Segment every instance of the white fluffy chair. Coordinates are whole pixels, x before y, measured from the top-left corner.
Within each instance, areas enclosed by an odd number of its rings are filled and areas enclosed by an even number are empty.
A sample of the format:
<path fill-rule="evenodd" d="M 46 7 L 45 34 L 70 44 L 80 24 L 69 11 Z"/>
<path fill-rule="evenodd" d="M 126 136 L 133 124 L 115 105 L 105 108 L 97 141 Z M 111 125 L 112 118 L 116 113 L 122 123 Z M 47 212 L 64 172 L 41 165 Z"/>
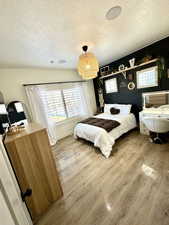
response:
<path fill-rule="evenodd" d="M 157 134 L 157 135 L 152 141 L 156 143 L 163 143 L 162 139 L 159 136 L 160 133 L 165 133 L 169 132 L 169 120 L 162 118 L 149 117 L 145 117 L 143 121 L 145 125 L 148 129 L 148 130 Z"/>

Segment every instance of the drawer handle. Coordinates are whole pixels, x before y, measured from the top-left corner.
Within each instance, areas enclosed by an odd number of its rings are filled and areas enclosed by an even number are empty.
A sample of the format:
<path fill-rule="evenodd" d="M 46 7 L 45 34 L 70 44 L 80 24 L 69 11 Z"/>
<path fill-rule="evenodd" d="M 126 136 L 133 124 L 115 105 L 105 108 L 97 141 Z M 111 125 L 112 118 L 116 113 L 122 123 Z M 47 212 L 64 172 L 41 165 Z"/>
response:
<path fill-rule="evenodd" d="M 28 189 L 30 188 L 26 189 L 26 191 L 25 192 L 21 192 L 21 195 L 22 201 L 26 201 L 25 200 L 26 197 L 30 197 L 32 194 L 32 189 Z"/>

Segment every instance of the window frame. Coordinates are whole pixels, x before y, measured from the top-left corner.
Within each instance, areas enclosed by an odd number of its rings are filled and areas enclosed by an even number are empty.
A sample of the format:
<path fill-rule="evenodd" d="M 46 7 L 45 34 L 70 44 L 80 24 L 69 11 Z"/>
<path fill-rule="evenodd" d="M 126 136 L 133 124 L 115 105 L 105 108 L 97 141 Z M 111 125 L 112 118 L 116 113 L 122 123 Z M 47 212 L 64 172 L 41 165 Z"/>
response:
<path fill-rule="evenodd" d="M 154 66 L 141 70 L 137 71 L 136 74 L 137 89 L 142 89 L 146 88 L 157 87 L 158 85 L 158 66 Z M 154 69 L 155 75 L 155 84 L 148 85 L 144 85 L 142 87 L 139 83 L 139 78 L 140 74 L 151 70 Z"/>
<path fill-rule="evenodd" d="M 113 93 L 119 92 L 118 91 L 117 78 L 112 78 L 105 81 L 105 88 L 106 94 Z M 115 84 L 116 86 L 113 90 L 107 91 L 106 84 L 106 83 L 112 81 L 110 80 L 115 80 Z"/>

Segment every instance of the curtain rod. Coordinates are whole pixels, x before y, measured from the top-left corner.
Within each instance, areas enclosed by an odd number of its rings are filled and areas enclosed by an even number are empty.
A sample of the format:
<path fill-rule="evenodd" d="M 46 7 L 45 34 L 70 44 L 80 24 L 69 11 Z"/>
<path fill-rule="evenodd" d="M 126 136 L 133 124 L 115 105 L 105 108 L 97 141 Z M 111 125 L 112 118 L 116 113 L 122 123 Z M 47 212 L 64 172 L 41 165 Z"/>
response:
<path fill-rule="evenodd" d="M 88 82 L 84 80 L 80 80 L 78 81 L 71 81 L 59 82 L 55 82 L 41 83 L 37 83 L 27 84 L 23 84 L 23 86 L 27 86 L 36 85 L 42 85 L 55 84 L 68 83 L 75 83 L 84 82 Z"/>

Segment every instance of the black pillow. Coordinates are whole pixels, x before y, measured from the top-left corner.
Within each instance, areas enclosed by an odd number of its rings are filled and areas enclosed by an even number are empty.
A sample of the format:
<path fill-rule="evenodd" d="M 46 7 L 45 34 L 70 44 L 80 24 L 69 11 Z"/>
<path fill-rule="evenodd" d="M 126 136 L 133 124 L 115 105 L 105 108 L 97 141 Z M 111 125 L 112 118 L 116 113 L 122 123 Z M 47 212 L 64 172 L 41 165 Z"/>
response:
<path fill-rule="evenodd" d="M 118 109 L 113 107 L 111 108 L 110 109 L 110 113 L 114 115 L 117 114 L 121 113 L 120 112 L 120 109 Z"/>

